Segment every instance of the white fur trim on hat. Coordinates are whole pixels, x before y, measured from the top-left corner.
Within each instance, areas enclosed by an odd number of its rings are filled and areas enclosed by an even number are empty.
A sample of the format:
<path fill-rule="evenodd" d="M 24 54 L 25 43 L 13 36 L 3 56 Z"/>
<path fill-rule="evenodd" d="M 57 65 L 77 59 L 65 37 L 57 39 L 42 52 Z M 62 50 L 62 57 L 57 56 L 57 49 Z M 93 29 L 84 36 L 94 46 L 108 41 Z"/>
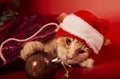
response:
<path fill-rule="evenodd" d="M 60 25 L 63 30 L 67 32 L 80 38 L 81 39 L 83 39 L 86 43 L 94 52 L 94 53 L 98 54 L 98 53 L 100 50 L 102 46 L 104 38 L 104 36 L 99 32 L 95 29 L 89 24 L 85 21 L 76 15 L 75 14 L 71 14 L 67 16 L 66 16 L 63 21 Z"/>

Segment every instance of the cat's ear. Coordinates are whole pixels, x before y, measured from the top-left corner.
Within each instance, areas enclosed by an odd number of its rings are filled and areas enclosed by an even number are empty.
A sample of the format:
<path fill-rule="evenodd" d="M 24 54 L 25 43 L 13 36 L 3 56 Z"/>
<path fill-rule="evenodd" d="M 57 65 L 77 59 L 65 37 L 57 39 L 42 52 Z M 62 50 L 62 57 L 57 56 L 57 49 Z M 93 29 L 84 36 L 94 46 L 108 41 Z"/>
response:
<path fill-rule="evenodd" d="M 108 45 L 112 44 L 110 40 L 111 39 L 105 38 L 104 41 L 104 45 Z"/>
<path fill-rule="evenodd" d="M 62 23 L 64 18 L 68 15 L 66 13 L 62 13 L 56 18 L 59 23 Z M 55 30 L 56 33 L 58 31 L 60 27 L 57 27 Z"/>
<path fill-rule="evenodd" d="M 66 13 L 62 13 L 57 17 L 57 21 L 60 23 L 62 23 L 64 18 L 68 15 Z"/>

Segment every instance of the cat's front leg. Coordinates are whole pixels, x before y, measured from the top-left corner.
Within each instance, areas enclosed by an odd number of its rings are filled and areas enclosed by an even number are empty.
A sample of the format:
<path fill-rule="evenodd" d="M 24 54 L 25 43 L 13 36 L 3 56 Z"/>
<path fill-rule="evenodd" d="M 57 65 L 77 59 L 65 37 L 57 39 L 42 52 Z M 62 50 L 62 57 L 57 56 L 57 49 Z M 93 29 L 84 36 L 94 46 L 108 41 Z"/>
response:
<path fill-rule="evenodd" d="M 28 59 L 26 58 L 32 55 L 33 54 L 38 51 L 42 51 L 44 48 L 44 46 L 41 42 L 37 41 L 31 41 L 27 43 L 26 43 L 23 48 L 20 52 L 20 57 L 24 60 Z"/>
<path fill-rule="evenodd" d="M 89 58 L 84 61 L 80 63 L 81 68 L 82 67 L 86 67 L 89 68 L 93 67 L 94 63 L 94 60 L 91 58 Z"/>

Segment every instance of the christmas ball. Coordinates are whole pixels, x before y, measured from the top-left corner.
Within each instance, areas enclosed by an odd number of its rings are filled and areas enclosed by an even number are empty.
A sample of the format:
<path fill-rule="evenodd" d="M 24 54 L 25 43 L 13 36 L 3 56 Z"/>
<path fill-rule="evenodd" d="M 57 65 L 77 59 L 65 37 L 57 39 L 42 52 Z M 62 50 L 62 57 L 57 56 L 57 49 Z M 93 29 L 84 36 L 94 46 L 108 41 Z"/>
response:
<path fill-rule="evenodd" d="M 29 57 L 26 61 L 25 68 L 26 73 L 29 78 L 32 79 L 53 79 L 57 69 L 57 65 L 56 64 L 51 62 L 54 57 L 46 53 L 41 52 L 39 53 L 38 53 Z"/>

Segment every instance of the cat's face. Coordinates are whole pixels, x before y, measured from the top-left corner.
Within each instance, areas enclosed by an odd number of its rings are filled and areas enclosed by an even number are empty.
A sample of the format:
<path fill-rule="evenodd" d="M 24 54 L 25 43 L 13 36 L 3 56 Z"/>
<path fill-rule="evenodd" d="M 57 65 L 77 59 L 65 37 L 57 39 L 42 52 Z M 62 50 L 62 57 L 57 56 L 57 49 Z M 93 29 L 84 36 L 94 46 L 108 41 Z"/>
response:
<path fill-rule="evenodd" d="M 58 56 L 61 60 L 62 61 L 67 64 L 78 64 L 88 58 L 90 51 L 90 50 L 83 42 L 79 41 L 76 39 L 75 39 L 68 37 L 59 37 L 61 38 L 57 38 L 56 43 L 57 47 L 56 45 L 57 49 L 56 48 L 58 55 Z"/>

